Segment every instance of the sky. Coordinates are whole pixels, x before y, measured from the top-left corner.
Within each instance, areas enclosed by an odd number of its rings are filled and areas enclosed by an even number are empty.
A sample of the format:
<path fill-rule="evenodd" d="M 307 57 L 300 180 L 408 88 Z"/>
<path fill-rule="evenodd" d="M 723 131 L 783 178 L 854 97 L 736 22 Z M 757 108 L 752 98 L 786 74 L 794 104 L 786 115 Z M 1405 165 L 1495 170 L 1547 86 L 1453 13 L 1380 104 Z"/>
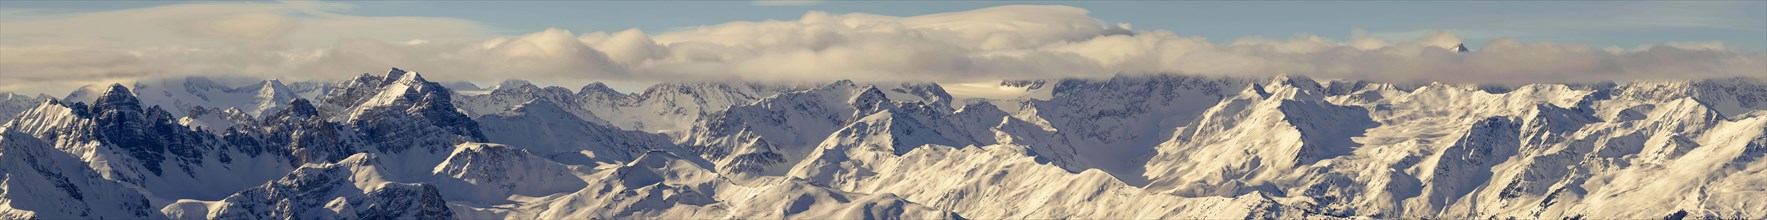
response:
<path fill-rule="evenodd" d="M 56 92 L 87 84 L 186 76 L 238 76 L 300 80 L 338 79 L 395 66 L 422 72 L 430 79 L 490 82 L 516 78 L 574 88 L 591 81 L 638 82 L 735 79 L 757 81 L 828 80 L 959 82 L 1054 77 L 1106 77 L 1117 74 L 1191 74 L 1245 76 L 1292 74 L 1375 80 L 1520 83 L 1767 75 L 1767 1 L 1573 1 L 1551 2 L 1489 1 L 1078 1 L 997 2 L 993 1 L 476 1 L 245 2 L 60 1 L 4 1 L 0 3 L 0 92 Z M 1439 49 L 1463 42 L 1476 52 L 1459 56 Z"/>

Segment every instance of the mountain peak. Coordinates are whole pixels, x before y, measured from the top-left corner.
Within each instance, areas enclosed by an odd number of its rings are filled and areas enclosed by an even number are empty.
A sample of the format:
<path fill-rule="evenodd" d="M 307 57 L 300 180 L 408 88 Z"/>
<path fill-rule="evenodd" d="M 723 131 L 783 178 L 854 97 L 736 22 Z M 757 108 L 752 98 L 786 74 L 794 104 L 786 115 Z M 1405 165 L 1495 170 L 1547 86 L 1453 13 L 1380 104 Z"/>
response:
<path fill-rule="evenodd" d="M 409 72 L 406 74 L 404 74 L 397 80 L 403 82 L 429 82 L 423 78 L 420 73 L 416 72 Z"/>
<path fill-rule="evenodd" d="M 120 84 L 112 84 L 94 103 L 94 107 L 104 108 L 113 107 L 133 106 L 133 108 L 140 109 L 140 101 L 128 88 Z"/>
<path fill-rule="evenodd" d="M 382 84 L 400 83 L 402 82 L 406 83 L 413 82 L 428 82 L 417 72 L 404 70 L 397 68 L 392 68 L 382 79 Z"/>
<path fill-rule="evenodd" d="M 515 79 L 508 79 L 501 82 L 496 86 L 491 89 L 496 90 L 518 89 L 529 86 L 533 86 L 531 82 L 525 80 Z"/>
<path fill-rule="evenodd" d="M 601 82 L 592 82 L 582 87 L 578 92 L 579 96 L 583 95 L 592 94 L 620 94 L 620 93 Z"/>
<path fill-rule="evenodd" d="M 855 95 L 848 100 L 850 104 L 854 106 L 854 108 L 864 113 L 869 113 L 878 110 L 890 101 L 883 92 L 874 86 L 866 86 L 860 93 Z"/>
<path fill-rule="evenodd" d="M 255 92 L 256 96 L 255 98 L 263 104 L 271 104 L 281 102 L 280 100 L 285 100 L 288 98 L 297 96 L 294 91 L 278 80 L 274 79 L 263 81 Z"/>
<path fill-rule="evenodd" d="M 107 89 L 104 94 L 108 96 L 114 93 L 130 93 L 130 89 L 123 85 L 119 83 L 113 83 L 107 87 Z"/>
<path fill-rule="evenodd" d="M 302 98 L 298 98 L 290 102 L 289 106 L 287 110 L 292 113 L 297 115 L 310 116 L 314 116 L 318 115 L 318 111 L 316 107 L 311 104 L 307 99 Z"/>
<path fill-rule="evenodd" d="M 1289 86 L 1303 89 L 1316 90 L 1323 88 L 1318 82 L 1309 77 L 1301 75 L 1296 75 L 1282 74 L 1272 78 L 1266 86 Z"/>
<path fill-rule="evenodd" d="M 409 72 L 396 67 L 394 67 L 390 69 L 386 75 L 386 78 L 390 79 L 394 79 L 399 78 L 406 73 L 408 73 Z"/>
<path fill-rule="evenodd" d="M 285 89 L 286 85 L 278 79 L 269 79 L 261 82 L 259 88 L 262 89 L 269 89 L 273 88 L 278 89 Z"/>
<path fill-rule="evenodd" d="M 1046 80 L 1006 80 L 1000 82 L 998 86 L 1009 87 L 1023 87 L 1029 89 L 1039 89 L 1043 87 L 1047 82 Z"/>
<path fill-rule="evenodd" d="M 1468 48 L 1463 44 L 1465 43 L 1460 43 L 1458 44 L 1449 50 L 1456 52 L 1457 53 L 1466 53 L 1470 52 Z"/>
<path fill-rule="evenodd" d="M 1276 76 L 1265 82 L 1255 82 L 1240 91 L 1244 95 L 1254 95 L 1260 98 L 1274 98 L 1290 100 L 1315 100 L 1324 98 L 1325 88 L 1318 82 L 1304 76 L 1283 74 Z"/>

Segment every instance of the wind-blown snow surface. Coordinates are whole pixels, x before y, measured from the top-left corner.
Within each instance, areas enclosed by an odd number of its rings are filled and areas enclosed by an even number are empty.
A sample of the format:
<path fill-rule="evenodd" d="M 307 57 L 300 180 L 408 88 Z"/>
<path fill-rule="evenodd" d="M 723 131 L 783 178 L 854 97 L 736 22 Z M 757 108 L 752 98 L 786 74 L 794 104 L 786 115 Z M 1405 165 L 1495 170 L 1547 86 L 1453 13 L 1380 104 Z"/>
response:
<path fill-rule="evenodd" d="M 1010 90 L 1019 96 L 960 97 L 933 83 L 854 83 L 775 84 L 730 82 L 665 82 L 635 94 L 619 93 L 595 83 L 574 91 L 513 80 L 488 88 L 431 82 L 418 73 L 395 69 L 339 82 L 264 82 L 254 86 L 224 87 L 200 78 L 84 88 L 62 99 L 5 95 L 0 110 L 19 112 L 0 131 L 0 218 L 213 219 L 244 218 L 355 219 L 837 218 L 980 219 L 1021 218 L 1138 219 L 1171 218 L 1658 218 L 1674 216 L 1755 219 L 1767 216 L 1767 81 L 1753 79 L 1496 86 L 1325 81 L 1296 77 L 1250 79 L 1160 75 L 1002 82 L 998 86 L 966 84 L 962 90 Z"/>

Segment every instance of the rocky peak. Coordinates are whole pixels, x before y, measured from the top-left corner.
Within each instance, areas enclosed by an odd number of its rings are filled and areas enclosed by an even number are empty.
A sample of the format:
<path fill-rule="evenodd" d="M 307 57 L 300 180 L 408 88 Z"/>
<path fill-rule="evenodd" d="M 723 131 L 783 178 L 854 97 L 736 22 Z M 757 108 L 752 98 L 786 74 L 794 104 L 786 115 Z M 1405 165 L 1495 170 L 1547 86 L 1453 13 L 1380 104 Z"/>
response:
<path fill-rule="evenodd" d="M 938 99 L 934 101 L 947 101 L 953 98 L 943 87 L 943 86 L 937 83 L 902 83 L 900 86 L 904 93 L 916 94 L 930 97 Z"/>
<path fill-rule="evenodd" d="M 1269 98 L 1273 97 L 1294 100 L 1318 100 L 1324 98 L 1324 88 L 1316 81 L 1308 77 L 1296 75 L 1285 75 L 1276 76 L 1264 83 L 1254 83 L 1248 90 L 1262 97 Z"/>
<path fill-rule="evenodd" d="M 138 111 L 142 108 L 140 100 L 126 87 L 120 84 L 112 84 L 106 92 L 99 96 L 92 106 L 94 110 L 108 110 L 112 109 L 119 110 L 133 110 Z"/>
<path fill-rule="evenodd" d="M 403 74 L 397 74 L 395 75 L 400 76 L 393 82 L 398 83 L 403 83 L 407 84 L 420 83 L 435 84 L 428 81 L 422 77 L 420 73 L 416 72 L 408 72 Z M 440 85 L 436 83 L 436 87 L 440 87 Z M 394 74 L 389 73 L 389 76 L 393 76 Z"/>
<path fill-rule="evenodd" d="M 835 82 L 831 84 L 831 86 L 844 87 L 855 87 L 856 85 L 853 81 L 845 79 L 843 79 Z"/>
<path fill-rule="evenodd" d="M 1023 87 L 1027 89 L 1039 89 L 1043 87 L 1048 81 L 1042 80 L 1006 80 L 1008 81 L 1003 81 L 998 85 L 1009 87 Z"/>
<path fill-rule="evenodd" d="M 277 95 L 288 94 L 292 95 L 292 91 L 283 83 L 277 79 L 270 79 L 262 82 L 257 86 L 258 90 L 257 89 L 259 95 L 268 94 L 275 94 Z"/>
<path fill-rule="evenodd" d="M 404 70 L 394 67 L 389 70 L 383 78 L 387 84 L 395 81 L 404 79 L 408 72 Z M 421 80 L 421 77 L 414 74 L 412 74 L 413 78 Z"/>
<path fill-rule="evenodd" d="M 848 103 L 852 104 L 855 109 L 860 113 L 855 116 L 860 116 L 881 110 L 890 104 L 890 100 L 886 97 L 884 93 L 875 87 L 871 86 L 867 86 L 860 92 L 849 99 Z"/>
<path fill-rule="evenodd" d="M 11 128 L 0 128 L 0 177 L 4 177 L 6 184 L 0 184 L 0 200 L 7 200 L 9 204 L 0 207 L 0 217 L 21 219 L 150 219 L 158 217 L 152 210 L 147 199 L 137 192 L 104 177 L 92 170 L 78 158 L 64 152 L 60 152 L 50 143 Z"/>
<path fill-rule="evenodd" d="M 593 82 L 582 87 L 578 92 L 578 96 L 588 96 L 592 94 L 598 94 L 611 97 L 618 96 L 623 94 L 617 91 L 612 89 L 604 84 L 600 82 Z"/>
<path fill-rule="evenodd" d="M 1317 81 L 1302 75 L 1285 75 L 1279 75 L 1272 78 L 1267 85 L 1277 85 L 1294 87 L 1304 89 L 1316 90 L 1322 87 Z"/>
<path fill-rule="evenodd" d="M 175 122 L 171 114 L 157 105 L 143 109 L 140 100 L 127 88 L 119 84 L 114 84 L 89 107 L 77 103 L 71 106 L 74 120 L 90 120 L 90 124 L 71 121 L 50 122 L 29 126 L 50 133 L 38 135 L 77 137 L 88 137 L 92 139 L 78 139 L 69 141 L 85 142 L 98 147 L 114 147 L 140 163 L 136 164 L 155 175 L 162 175 L 162 161 L 176 159 L 178 166 L 187 168 L 193 164 L 201 164 L 201 155 L 212 149 L 208 145 L 212 138 Z M 76 149 L 71 151 L 88 151 L 93 149 Z"/>
<path fill-rule="evenodd" d="M 368 89 L 370 92 L 356 108 L 363 109 L 387 106 L 397 108 L 436 108 L 452 111 L 453 107 L 450 98 L 452 92 L 439 84 L 427 81 L 418 72 L 406 72 L 395 68 L 387 77 L 400 77 L 391 80 L 377 88 Z M 409 103 L 410 106 L 401 106 Z"/>
<path fill-rule="evenodd" d="M 499 83 L 499 84 L 492 88 L 494 90 L 506 90 L 519 89 L 531 87 L 536 87 L 530 82 L 525 80 L 515 79 L 508 79 Z"/>
<path fill-rule="evenodd" d="M 353 125 L 359 132 L 363 132 L 386 151 L 399 152 L 412 147 L 425 147 L 434 153 L 462 141 L 481 141 L 485 139 L 476 122 L 456 110 L 451 98 L 452 92 L 439 84 L 425 80 L 419 73 L 395 69 L 386 76 L 399 78 L 383 85 L 369 88 L 348 88 L 353 94 L 341 94 L 347 97 L 327 96 L 328 103 L 337 104 L 339 100 L 361 100 L 345 103 L 348 108 L 347 114 L 338 115 L 339 119 Z M 413 125 L 429 125 L 414 128 Z"/>
<path fill-rule="evenodd" d="M 727 83 L 711 82 L 664 82 L 646 89 L 641 95 L 646 97 L 669 96 L 681 95 L 692 96 L 696 94 L 733 93 L 738 92 Z"/>
<path fill-rule="evenodd" d="M 301 98 L 303 99 L 296 99 L 290 102 L 288 108 L 284 110 L 285 114 L 308 117 L 318 116 L 319 113 L 317 108 L 313 105 L 307 99 Z"/>

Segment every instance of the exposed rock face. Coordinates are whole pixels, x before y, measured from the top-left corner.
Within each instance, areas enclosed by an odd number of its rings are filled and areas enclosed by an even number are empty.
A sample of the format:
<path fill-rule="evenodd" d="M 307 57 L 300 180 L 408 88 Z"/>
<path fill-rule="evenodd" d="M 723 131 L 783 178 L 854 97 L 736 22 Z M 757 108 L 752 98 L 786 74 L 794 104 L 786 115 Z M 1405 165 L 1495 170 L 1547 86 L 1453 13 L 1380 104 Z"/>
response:
<path fill-rule="evenodd" d="M 1326 81 L 1286 76 L 1244 79 L 1165 75 L 1001 82 L 1001 89 L 1023 92 L 1018 98 L 961 98 L 932 83 L 834 83 L 793 85 L 728 82 L 661 83 L 637 94 L 623 94 L 596 83 L 575 91 L 514 80 L 463 95 L 412 72 L 394 69 L 383 75 L 365 75 L 334 83 L 268 81 L 235 89 L 196 78 L 167 83 L 85 87 L 67 100 L 0 95 L 0 113 L 18 112 L 0 128 L 0 218 L 85 219 L 606 219 L 839 218 L 980 219 L 1327 218 L 1767 218 L 1763 171 L 1767 161 L 1767 83 L 1751 79 L 1503 86 Z M 221 99 L 249 89 L 252 99 Z M 26 107 L 7 107 L 15 100 L 35 100 Z"/>

